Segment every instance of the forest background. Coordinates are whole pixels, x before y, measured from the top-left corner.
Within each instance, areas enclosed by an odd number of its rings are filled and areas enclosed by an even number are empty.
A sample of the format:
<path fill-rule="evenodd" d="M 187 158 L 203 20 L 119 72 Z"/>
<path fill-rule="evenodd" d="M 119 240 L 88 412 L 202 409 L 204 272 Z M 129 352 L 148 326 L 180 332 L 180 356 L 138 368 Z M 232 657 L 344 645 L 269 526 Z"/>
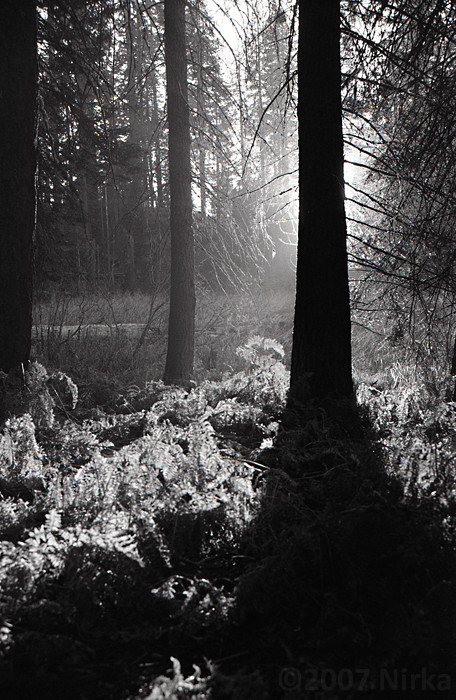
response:
<path fill-rule="evenodd" d="M 0 437 L 2 560 L 1 668 L 6 697 L 28 697 L 34 687 L 46 698 L 73 692 L 75 697 L 353 697 L 385 690 L 444 694 L 451 689 L 454 642 L 454 456 L 456 420 L 451 374 L 454 328 L 454 103 L 455 20 L 453 4 L 445 1 L 341 2 L 341 51 L 347 245 L 352 321 L 353 372 L 357 401 L 329 408 L 300 395 L 299 418 L 284 415 L 291 363 L 298 211 L 298 6 L 279 2 L 188 3 L 186 29 L 196 295 L 195 363 L 191 381 L 179 387 L 163 383 L 170 284 L 170 200 L 164 15 L 161 3 L 79 1 L 70 3 L 38 3 L 37 180 L 32 363 L 23 376 L 1 373 L 4 421 Z M 10 304 L 19 316 L 27 302 L 2 285 L 2 312 Z M 3 279 L 18 261 L 3 257 Z M 19 59 L 9 72 L 17 81 L 24 64 Z M 10 2 L 7 18 L 20 11 Z M 328 349 L 337 357 L 337 337 Z M 328 286 L 335 271 L 328 263 Z"/>
<path fill-rule="evenodd" d="M 166 301 L 169 284 L 169 197 L 167 166 L 166 84 L 164 68 L 162 8 L 122 5 L 100 7 L 90 3 L 67 11 L 54 5 L 40 17 L 39 174 L 38 220 L 35 249 L 35 326 L 52 328 L 45 341 L 52 365 L 64 362 L 58 328 L 65 325 L 137 323 L 147 327 L 149 350 L 166 329 Z M 437 7 L 430 13 L 418 4 L 409 10 L 394 6 L 387 11 L 348 5 L 342 28 L 344 130 L 347 178 L 348 244 L 354 336 L 356 369 L 381 370 L 383 357 L 391 366 L 403 350 L 408 360 L 445 372 L 450 363 L 454 330 L 453 307 L 451 156 L 452 151 L 451 10 Z M 194 5 L 188 16 L 188 57 L 196 275 L 200 316 L 197 326 L 198 368 L 201 376 L 216 362 L 227 369 L 232 358 L 222 354 L 241 339 L 227 339 L 223 330 L 243 323 L 240 298 L 230 305 L 229 295 L 271 296 L 270 305 L 283 322 L 283 330 L 273 335 L 289 348 L 297 232 L 296 32 L 290 34 L 294 9 L 259 4 L 237 9 L 238 17 Z M 140 373 L 131 372 L 131 381 L 160 377 L 160 344 L 147 354 L 142 344 L 123 344 L 124 363 L 130 369 L 140 362 Z M 100 371 L 108 370 L 110 352 L 102 354 Z"/>

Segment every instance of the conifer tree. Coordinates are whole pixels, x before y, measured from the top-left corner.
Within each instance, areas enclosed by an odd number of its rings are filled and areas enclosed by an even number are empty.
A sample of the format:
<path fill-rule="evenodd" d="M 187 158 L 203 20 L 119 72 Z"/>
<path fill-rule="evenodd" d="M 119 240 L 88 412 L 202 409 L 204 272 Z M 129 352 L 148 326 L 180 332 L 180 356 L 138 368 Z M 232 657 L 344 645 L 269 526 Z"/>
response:
<path fill-rule="evenodd" d="M 170 302 L 167 355 L 164 376 L 166 382 L 179 384 L 190 379 L 193 372 L 195 312 L 194 249 L 192 222 L 190 135 L 187 76 L 185 13 L 185 0 L 165 0 L 165 60 L 166 66 L 169 143 L 168 157 L 169 169 L 171 254 Z"/>
<path fill-rule="evenodd" d="M 340 45 L 340 3 L 336 0 L 300 0 L 298 69 L 299 81 L 298 110 L 299 134 L 299 229 L 296 300 L 291 369 L 291 396 L 302 396 L 309 393 L 311 398 L 319 401 L 328 397 L 343 397 L 352 395 L 350 310 L 346 247 L 346 226 L 344 204 L 343 149 L 341 98 Z"/>
<path fill-rule="evenodd" d="M 0 205 L 1 213 L 0 230 L 0 370 L 7 372 L 20 367 L 25 368 L 29 359 L 31 340 L 32 308 L 32 245 L 35 226 L 35 180 L 36 160 L 34 143 L 36 134 L 35 114 L 37 85 L 36 30 L 36 8 L 34 0 L 6 0 L 2 5 L 2 19 L 0 26 Z"/>

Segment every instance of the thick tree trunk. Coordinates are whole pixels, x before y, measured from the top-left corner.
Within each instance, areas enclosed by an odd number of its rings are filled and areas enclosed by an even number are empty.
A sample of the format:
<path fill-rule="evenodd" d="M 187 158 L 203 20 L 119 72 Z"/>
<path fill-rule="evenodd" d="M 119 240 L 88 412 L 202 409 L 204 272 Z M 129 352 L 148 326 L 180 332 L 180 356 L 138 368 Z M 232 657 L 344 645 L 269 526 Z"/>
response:
<path fill-rule="evenodd" d="M 27 364 L 30 352 L 32 317 L 32 247 L 35 224 L 35 179 L 36 161 L 34 141 L 35 137 L 35 116 L 37 81 L 36 36 L 36 5 L 32 0 L 3 0 L 1 10 L 0 39 L 0 248 L 0 370 L 6 372 Z"/>
<path fill-rule="evenodd" d="M 171 244 L 171 274 L 170 307 L 167 354 L 164 377 L 167 383 L 181 383 L 191 378 L 193 372 L 194 344 L 195 293 L 194 282 L 194 249 L 192 223 L 191 174 L 189 111 L 187 93 L 187 71 L 185 33 L 185 0 L 165 0 L 164 7 L 165 29 L 165 56 L 167 83 L 169 142 L 170 224 Z"/>
<path fill-rule="evenodd" d="M 346 246 L 346 227 L 344 203 L 343 150 L 341 107 L 340 44 L 340 8 L 338 0 L 300 0 L 299 54 L 298 58 L 299 92 L 298 98 L 300 203 L 296 301 L 291 372 L 291 394 L 302 398 L 306 395 L 317 400 L 333 396 L 343 397 L 352 395 L 350 310 Z"/>

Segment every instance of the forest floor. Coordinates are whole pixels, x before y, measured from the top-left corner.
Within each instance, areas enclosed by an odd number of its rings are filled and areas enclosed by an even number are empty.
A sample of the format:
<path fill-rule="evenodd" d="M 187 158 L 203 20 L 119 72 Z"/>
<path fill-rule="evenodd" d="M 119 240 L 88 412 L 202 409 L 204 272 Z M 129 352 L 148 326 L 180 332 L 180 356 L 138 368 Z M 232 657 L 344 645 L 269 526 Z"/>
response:
<path fill-rule="evenodd" d="M 448 376 L 430 388 L 415 369 L 391 360 L 393 351 L 357 359 L 357 405 L 299 406 L 296 413 L 284 415 L 292 324 L 290 297 L 249 298 L 238 296 L 200 304 L 198 312 L 196 383 L 187 390 L 166 386 L 159 380 L 164 350 L 164 305 L 136 296 L 113 299 L 55 299 L 37 306 L 35 324 L 44 330 L 35 340 L 35 360 L 22 392 L 11 377 L 1 379 L 16 401 L 0 435 L 0 699 L 160 700 L 169 699 L 272 700 L 413 697 L 454 698 L 456 647 L 456 475 L 456 405 L 444 397 Z M 104 322 L 121 329 L 107 338 L 86 333 L 68 337 L 60 328 Z M 121 332 L 122 323 L 147 325 L 147 335 L 131 338 Z M 356 339 L 365 350 L 371 341 Z"/>

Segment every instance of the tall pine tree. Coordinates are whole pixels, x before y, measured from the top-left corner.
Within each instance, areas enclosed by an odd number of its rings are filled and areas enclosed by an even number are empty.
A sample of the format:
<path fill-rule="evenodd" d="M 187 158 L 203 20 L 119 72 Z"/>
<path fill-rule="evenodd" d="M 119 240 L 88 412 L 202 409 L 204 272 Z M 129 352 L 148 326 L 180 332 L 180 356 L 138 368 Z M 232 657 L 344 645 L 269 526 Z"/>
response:
<path fill-rule="evenodd" d="M 165 55 L 167 86 L 169 141 L 170 232 L 171 236 L 171 267 L 170 304 L 167 353 L 164 377 L 166 382 L 179 384 L 190 379 L 193 372 L 195 312 L 194 255 L 192 220 L 190 138 L 185 25 L 185 0 L 165 0 L 164 8 L 165 28 Z"/>
<path fill-rule="evenodd" d="M 36 168 L 35 141 L 35 116 L 37 81 L 36 34 L 36 8 L 34 0 L 5 0 L 2 4 L 2 19 L 0 26 L 0 206 L 1 213 L 0 226 L 0 370 L 5 372 L 26 366 L 29 359 L 31 340 L 32 308 L 32 246 L 35 223 L 35 172 Z"/>
<path fill-rule="evenodd" d="M 298 68 L 299 90 L 298 96 L 300 201 L 296 299 L 291 370 L 291 396 L 303 397 L 308 395 L 317 402 L 329 397 L 344 397 L 352 395 L 350 307 L 347 264 L 344 195 L 340 54 L 340 4 L 338 0 L 300 0 Z"/>

